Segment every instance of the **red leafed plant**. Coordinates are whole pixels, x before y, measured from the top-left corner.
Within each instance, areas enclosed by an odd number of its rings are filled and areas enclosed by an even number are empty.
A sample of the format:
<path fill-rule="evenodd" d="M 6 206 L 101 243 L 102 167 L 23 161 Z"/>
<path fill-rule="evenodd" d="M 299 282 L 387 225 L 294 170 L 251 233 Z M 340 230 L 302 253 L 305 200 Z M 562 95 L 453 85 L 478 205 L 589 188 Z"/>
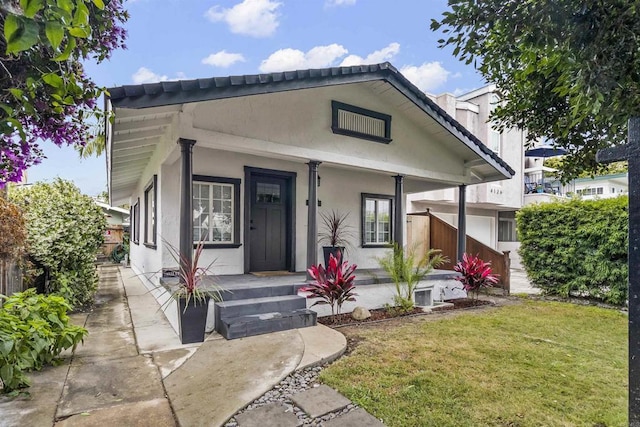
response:
<path fill-rule="evenodd" d="M 312 266 L 307 270 L 315 282 L 299 290 L 310 293 L 306 298 L 320 298 L 320 300 L 315 302 L 312 306 L 317 305 L 327 304 L 331 305 L 332 314 L 339 314 L 343 303 L 347 301 L 355 301 L 355 296 L 358 296 L 354 292 L 355 287 L 353 283 L 355 278 L 354 273 L 357 267 L 355 264 L 349 265 L 347 261 L 342 262 L 340 253 L 337 258 L 331 255 L 327 269 L 320 264 Z"/>
<path fill-rule="evenodd" d="M 459 261 L 454 267 L 454 271 L 461 273 L 461 276 L 456 277 L 455 279 L 461 282 L 465 290 L 473 293 L 475 299 L 477 299 L 480 289 L 490 287 L 498 283 L 499 279 L 498 275 L 492 273 L 491 264 L 490 262 L 486 262 L 479 258 L 478 255 L 474 256 L 464 253 L 462 261 Z"/>

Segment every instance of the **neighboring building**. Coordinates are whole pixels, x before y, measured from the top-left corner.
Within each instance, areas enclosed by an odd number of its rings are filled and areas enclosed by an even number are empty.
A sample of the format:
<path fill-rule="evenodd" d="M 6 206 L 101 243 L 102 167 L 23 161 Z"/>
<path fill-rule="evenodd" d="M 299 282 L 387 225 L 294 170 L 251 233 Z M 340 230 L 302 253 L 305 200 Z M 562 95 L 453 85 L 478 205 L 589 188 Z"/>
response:
<path fill-rule="evenodd" d="M 555 169 L 545 166 L 545 158 L 525 157 L 526 131 L 511 129 L 501 133 L 495 130 L 488 121 L 490 113 L 499 101 L 494 85 L 489 85 L 457 97 L 447 93 L 436 96 L 429 95 L 442 108 L 454 117 L 490 149 L 506 161 L 515 171 L 513 179 L 477 184 L 466 189 L 466 231 L 469 236 L 498 251 L 510 251 L 511 267 L 521 268 L 516 229 L 515 213 L 524 205 L 561 199 L 576 194 L 586 199 L 612 197 L 628 193 L 628 182 L 627 173 L 578 179 L 568 184 L 563 184 L 554 177 Z M 458 191 L 455 187 L 446 189 L 408 195 L 407 211 L 411 213 L 428 211 L 455 227 L 458 220 Z"/>
<path fill-rule="evenodd" d="M 593 177 L 594 178 L 579 178 L 574 181 L 575 191 L 576 194 L 587 200 L 591 199 L 616 197 L 624 194 L 628 194 L 628 173 L 621 173 L 617 174 L 613 174 Z"/>
<path fill-rule="evenodd" d="M 107 125 L 107 167 L 111 203 L 132 205 L 130 261 L 132 268 L 153 286 L 159 285 L 157 272 L 176 267 L 166 243 L 187 249 L 200 239 L 205 239 L 204 266 L 215 260 L 214 273 L 228 275 L 262 271 L 304 271 L 318 260 L 318 213 L 335 209 L 349 213 L 350 226 L 358 232 L 347 257 L 361 268 L 376 268 L 380 257 L 395 243 L 405 243 L 406 195 L 433 190 L 446 194 L 454 187 L 486 182 L 486 190 L 473 196 L 491 207 L 498 204 L 514 211 L 519 205 L 504 205 L 511 188 L 523 185 L 520 177 L 515 183 L 504 182 L 514 174 L 510 166 L 466 129 L 405 78 L 390 63 L 383 64 L 168 82 L 110 88 L 106 106 L 114 113 L 114 121 Z"/>
<path fill-rule="evenodd" d="M 112 251 L 119 245 L 123 244 L 124 233 L 129 229 L 129 218 L 130 214 L 129 210 L 122 208 L 113 206 L 95 199 L 96 204 L 101 207 L 105 216 L 107 223 L 104 236 L 104 242 L 101 248 L 102 254 L 107 257 L 111 255 Z"/>
<path fill-rule="evenodd" d="M 494 129 L 488 121 L 491 112 L 499 101 L 492 84 L 457 97 L 448 93 L 430 97 L 442 108 L 464 126 L 495 154 L 499 156 L 514 169 L 515 173 L 512 179 L 478 184 L 470 186 L 466 189 L 466 231 L 469 236 L 499 251 L 510 251 L 511 263 L 513 267 L 520 267 L 519 257 L 517 251 L 519 244 L 516 237 L 515 212 L 524 205 L 525 168 L 525 133 L 518 130 L 511 130 L 501 133 Z M 458 188 L 449 188 L 442 190 L 426 192 L 409 195 L 408 212 L 423 212 L 427 210 L 455 227 L 458 221 Z"/>

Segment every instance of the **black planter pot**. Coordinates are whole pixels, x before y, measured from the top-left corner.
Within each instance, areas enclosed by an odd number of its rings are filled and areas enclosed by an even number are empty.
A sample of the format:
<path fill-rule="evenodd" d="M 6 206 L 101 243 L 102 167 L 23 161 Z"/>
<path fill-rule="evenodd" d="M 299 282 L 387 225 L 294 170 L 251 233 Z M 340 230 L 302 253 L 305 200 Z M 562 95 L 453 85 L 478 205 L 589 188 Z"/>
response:
<path fill-rule="evenodd" d="M 325 265 L 324 263 L 325 268 L 327 267 L 329 263 L 330 255 L 333 254 L 337 259 L 339 254 L 341 254 L 340 258 L 340 262 L 344 262 L 344 258 L 345 247 L 335 246 L 324 246 L 323 249 L 324 259 Z"/>
<path fill-rule="evenodd" d="M 204 341 L 205 330 L 209 303 L 209 296 L 202 299 L 190 298 L 189 303 L 185 311 L 185 306 L 187 302 L 186 298 L 182 297 L 178 299 L 180 337 L 183 344 L 202 342 Z"/>

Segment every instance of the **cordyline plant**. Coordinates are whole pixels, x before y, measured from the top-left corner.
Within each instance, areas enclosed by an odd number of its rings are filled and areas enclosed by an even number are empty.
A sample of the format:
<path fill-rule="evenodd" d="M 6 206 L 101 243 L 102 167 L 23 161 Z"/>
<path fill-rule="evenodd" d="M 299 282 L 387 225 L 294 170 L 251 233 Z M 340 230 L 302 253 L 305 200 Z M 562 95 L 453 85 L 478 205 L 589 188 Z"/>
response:
<path fill-rule="evenodd" d="M 170 254 L 179 265 L 179 287 L 171 294 L 174 299 L 186 298 L 185 311 L 193 298 L 195 306 L 207 303 L 207 298 L 211 298 L 215 301 L 222 301 L 221 293 L 222 289 L 212 278 L 211 268 L 215 262 L 215 259 L 205 267 L 198 266 L 204 247 L 204 241 L 199 241 L 193 254 L 193 258 L 190 263 L 177 248 L 165 240 L 164 241 Z M 209 280 L 205 280 L 208 276 Z"/>
<path fill-rule="evenodd" d="M 332 314 L 340 314 L 342 305 L 345 301 L 355 301 L 356 294 L 354 293 L 355 285 L 353 284 L 355 277 L 354 273 L 357 267 L 355 264 L 349 265 L 347 261 L 342 262 L 340 253 L 337 258 L 332 255 L 330 257 L 329 264 L 326 269 L 321 264 L 312 266 L 307 270 L 315 282 L 299 290 L 310 293 L 306 298 L 320 298 L 311 306 L 328 304 L 331 306 Z"/>
<path fill-rule="evenodd" d="M 323 230 L 319 234 L 319 241 L 333 247 L 345 247 L 349 245 L 349 240 L 353 235 L 352 228 L 347 222 L 350 213 L 342 213 L 336 210 L 332 210 L 331 212 L 324 212 L 320 214 L 323 224 Z"/>
<path fill-rule="evenodd" d="M 477 300 L 479 291 L 483 288 L 487 288 L 497 284 L 499 280 L 499 276 L 492 273 L 491 262 L 486 262 L 479 258 L 478 255 L 474 256 L 464 253 L 462 261 L 459 261 L 454 267 L 454 271 L 461 273 L 461 276 L 454 278 L 462 283 L 464 289 L 468 292 L 472 292 L 475 301 Z"/>

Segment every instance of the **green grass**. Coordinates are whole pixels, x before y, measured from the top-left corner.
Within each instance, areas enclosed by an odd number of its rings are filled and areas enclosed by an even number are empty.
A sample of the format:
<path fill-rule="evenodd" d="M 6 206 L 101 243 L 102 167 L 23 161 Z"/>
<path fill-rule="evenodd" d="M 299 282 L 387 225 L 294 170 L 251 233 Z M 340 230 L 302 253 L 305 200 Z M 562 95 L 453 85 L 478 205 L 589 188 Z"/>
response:
<path fill-rule="evenodd" d="M 322 372 L 321 379 L 391 426 L 627 426 L 627 317 L 616 311 L 561 303 L 525 301 L 520 304 L 433 321 L 408 322 L 401 325 L 361 329 L 355 332 L 362 340 L 351 354 L 340 359 Z"/>

